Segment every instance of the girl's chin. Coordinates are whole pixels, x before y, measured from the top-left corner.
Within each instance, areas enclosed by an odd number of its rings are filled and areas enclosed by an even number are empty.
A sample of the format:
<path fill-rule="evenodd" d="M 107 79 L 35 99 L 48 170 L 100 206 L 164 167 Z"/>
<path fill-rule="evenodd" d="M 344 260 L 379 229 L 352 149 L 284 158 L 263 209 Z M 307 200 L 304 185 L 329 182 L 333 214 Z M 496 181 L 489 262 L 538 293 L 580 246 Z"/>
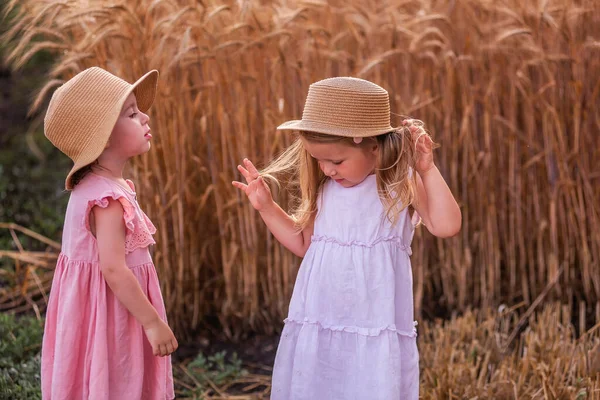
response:
<path fill-rule="evenodd" d="M 130 157 L 133 157 L 141 155 L 146 153 L 151 149 L 151 145 L 150 142 L 146 142 L 148 143 L 143 146 L 141 146 L 139 150 L 132 153 Z"/>

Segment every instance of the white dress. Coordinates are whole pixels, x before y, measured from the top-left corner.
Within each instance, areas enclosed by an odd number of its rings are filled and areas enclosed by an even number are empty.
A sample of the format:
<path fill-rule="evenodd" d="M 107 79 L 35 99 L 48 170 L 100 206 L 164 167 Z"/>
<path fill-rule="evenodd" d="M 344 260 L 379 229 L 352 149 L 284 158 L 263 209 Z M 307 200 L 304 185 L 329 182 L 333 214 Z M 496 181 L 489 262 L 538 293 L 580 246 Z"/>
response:
<path fill-rule="evenodd" d="M 345 188 L 330 179 L 325 183 L 318 203 L 319 207 L 311 244 L 301 264 L 278 349 L 273 373 L 272 400 L 417 400 L 419 393 L 419 362 L 413 308 L 413 287 L 410 257 L 414 225 L 407 210 L 402 211 L 394 227 L 385 216 L 385 210 L 377 192 L 375 175 L 371 175 L 355 187 Z"/>

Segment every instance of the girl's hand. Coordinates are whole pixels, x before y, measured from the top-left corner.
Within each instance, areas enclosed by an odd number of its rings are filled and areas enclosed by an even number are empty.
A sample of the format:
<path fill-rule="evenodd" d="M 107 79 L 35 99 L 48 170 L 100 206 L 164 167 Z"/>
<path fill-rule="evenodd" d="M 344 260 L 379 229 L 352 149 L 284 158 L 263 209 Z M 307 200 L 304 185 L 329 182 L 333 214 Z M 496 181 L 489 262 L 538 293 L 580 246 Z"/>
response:
<path fill-rule="evenodd" d="M 231 182 L 233 186 L 244 191 L 254 208 L 258 211 L 263 211 L 274 204 L 270 190 L 268 186 L 261 176 L 256 168 L 250 160 L 246 159 L 243 160 L 244 166 L 238 165 L 238 169 L 245 178 L 247 184 L 236 181 Z"/>
<path fill-rule="evenodd" d="M 413 140 L 416 146 L 416 171 L 422 176 L 434 167 L 433 152 L 433 142 L 431 138 L 423 128 L 422 126 L 416 125 L 412 125 L 412 119 L 407 119 L 402 122 L 404 126 L 408 125 L 413 138 Z"/>
<path fill-rule="evenodd" d="M 162 319 L 158 318 L 145 328 L 144 329 L 147 337 L 152 347 L 154 355 L 163 357 L 172 354 L 178 347 L 178 343 L 172 331 L 166 323 Z"/>

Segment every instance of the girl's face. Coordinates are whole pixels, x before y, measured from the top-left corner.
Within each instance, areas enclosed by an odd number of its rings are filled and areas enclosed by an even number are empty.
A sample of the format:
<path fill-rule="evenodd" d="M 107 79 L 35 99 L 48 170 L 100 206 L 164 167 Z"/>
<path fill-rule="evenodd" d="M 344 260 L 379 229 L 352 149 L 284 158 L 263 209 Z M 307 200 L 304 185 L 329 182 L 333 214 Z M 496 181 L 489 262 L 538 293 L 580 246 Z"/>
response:
<path fill-rule="evenodd" d="M 132 92 L 125 102 L 109 139 L 107 149 L 114 154 L 126 159 L 145 153 L 150 149 L 150 141 L 152 137 L 150 133 L 150 128 L 148 125 L 149 117 L 138 109 L 135 96 Z"/>
<path fill-rule="evenodd" d="M 301 138 L 305 149 L 318 162 L 319 166 L 323 173 L 344 187 L 352 187 L 362 182 L 368 175 L 372 174 L 376 166 L 378 148 L 376 142 L 370 142 L 360 145 L 353 145 L 342 142 L 326 143 L 320 143 Z"/>

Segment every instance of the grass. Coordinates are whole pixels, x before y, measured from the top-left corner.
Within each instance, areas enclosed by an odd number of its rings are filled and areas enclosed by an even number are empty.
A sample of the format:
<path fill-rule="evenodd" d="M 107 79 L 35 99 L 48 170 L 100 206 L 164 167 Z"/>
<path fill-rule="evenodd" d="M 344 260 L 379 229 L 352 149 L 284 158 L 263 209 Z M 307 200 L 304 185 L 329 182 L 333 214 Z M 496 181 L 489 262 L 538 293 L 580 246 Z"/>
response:
<path fill-rule="evenodd" d="M 26 316 L 17 318 L 9 314 L 0 313 L 0 399 L 21 400 L 30 400 L 41 399 L 40 388 L 40 352 L 43 327 L 43 322 L 35 318 Z"/>

